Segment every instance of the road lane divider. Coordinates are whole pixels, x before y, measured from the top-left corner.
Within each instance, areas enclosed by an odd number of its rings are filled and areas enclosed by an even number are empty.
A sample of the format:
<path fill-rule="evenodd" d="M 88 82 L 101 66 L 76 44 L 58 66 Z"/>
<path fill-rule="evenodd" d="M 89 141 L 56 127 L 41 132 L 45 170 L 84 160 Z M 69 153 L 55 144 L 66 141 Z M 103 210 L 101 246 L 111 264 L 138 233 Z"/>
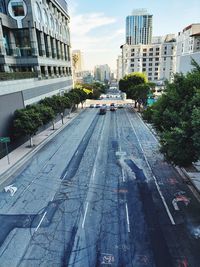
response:
<path fill-rule="evenodd" d="M 146 156 L 144 150 L 142 146 L 139 138 L 136 132 L 132 122 L 129 117 L 126 110 L 126 115 L 131 126 L 135 135 L 139 145 L 144 157 L 146 163 L 151 173 L 156 185 L 156 187 L 158 191 L 164 206 L 170 220 L 172 225 L 175 225 L 176 224 L 171 213 L 167 204 L 163 195 L 160 187 L 155 176 Z"/>
<path fill-rule="evenodd" d="M 128 207 L 127 203 L 125 204 L 126 210 L 126 215 L 127 223 L 128 231 L 130 234 L 130 225 L 129 216 Z"/>
<path fill-rule="evenodd" d="M 47 213 L 47 210 L 43 215 L 38 225 L 35 230 L 35 232 L 37 232 L 43 221 Z"/>
<path fill-rule="evenodd" d="M 84 229 L 85 222 L 88 209 L 89 203 L 88 201 L 86 204 L 86 207 L 83 220 L 82 225 L 82 229 Z"/>

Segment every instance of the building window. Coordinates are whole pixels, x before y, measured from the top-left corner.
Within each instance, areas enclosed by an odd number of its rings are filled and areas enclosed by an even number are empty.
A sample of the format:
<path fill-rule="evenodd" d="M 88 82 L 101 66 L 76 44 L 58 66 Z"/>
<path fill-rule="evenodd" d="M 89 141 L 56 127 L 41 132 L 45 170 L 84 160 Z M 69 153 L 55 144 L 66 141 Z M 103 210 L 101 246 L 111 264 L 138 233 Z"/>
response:
<path fill-rule="evenodd" d="M 153 61 L 153 59 L 151 58 L 149 58 L 149 61 Z"/>
<path fill-rule="evenodd" d="M 13 12 L 14 17 L 25 16 L 25 13 L 24 6 L 23 2 L 11 2 L 12 14 Z"/>
<path fill-rule="evenodd" d="M 131 49 L 131 52 L 134 52 L 135 50 L 136 49 Z"/>
<path fill-rule="evenodd" d="M 166 61 L 166 57 L 164 57 L 164 61 Z"/>
<path fill-rule="evenodd" d="M 158 68 L 155 68 L 155 71 L 158 71 Z"/>
<path fill-rule="evenodd" d="M 146 52 L 147 51 L 146 47 L 144 50 L 143 48 L 143 52 Z"/>
<path fill-rule="evenodd" d="M 149 66 L 152 66 L 152 63 L 149 63 Z"/>
<path fill-rule="evenodd" d="M 153 53 L 149 53 L 149 56 L 153 56 Z"/>
<path fill-rule="evenodd" d="M 168 52 L 164 51 L 164 55 L 168 54 L 166 53 Z"/>
<path fill-rule="evenodd" d="M 135 53 L 131 53 L 131 56 L 135 56 Z"/>
<path fill-rule="evenodd" d="M 153 51 L 153 48 L 150 48 L 149 51 Z"/>
<path fill-rule="evenodd" d="M 155 66 L 159 66 L 159 63 L 155 63 Z"/>
<path fill-rule="evenodd" d="M 149 76 L 152 76 L 152 73 L 148 73 Z"/>
<path fill-rule="evenodd" d="M 129 65 L 132 67 L 134 67 L 134 64 Z"/>
<path fill-rule="evenodd" d="M 160 55 L 159 54 L 159 52 L 156 52 L 156 56 Z"/>
<path fill-rule="evenodd" d="M 158 46 L 156 49 L 156 51 L 159 51 L 160 50 Z"/>
<path fill-rule="evenodd" d="M 20 29 L 15 31 L 14 32 L 16 47 L 17 52 L 18 56 L 24 57 L 31 56 L 32 54 L 30 39 L 29 29 Z"/>
<path fill-rule="evenodd" d="M 159 61 L 159 58 L 155 58 L 155 61 Z"/>
<path fill-rule="evenodd" d="M 143 68 L 142 71 L 145 72 L 146 70 L 146 68 Z"/>
<path fill-rule="evenodd" d="M 134 62 L 134 59 L 131 59 L 131 62 Z"/>
<path fill-rule="evenodd" d="M 146 56 L 148 54 L 144 53 L 143 52 L 143 56 Z"/>
<path fill-rule="evenodd" d="M 143 58 L 143 62 L 146 62 L 146 58 Z"/>
<path fill-rule="evenodd" d="M 152 68 L 149 68 L 148 71 L 152 71 Z"/>
<path fill-rule="evenodd" d="M 143 67 L 147 66 L 146 65 L 146 63 L 143 63 Z"/>
<path fill-rule="evenodd" d="M 156 72 L 155 71 L 154 76 L 158 76 L 158 72 Z"/>
<path fill-rule="evenodd" d="M 2 13 L 6 14 L 6 9 L 5 0 L 1 0 L 0 5 L 0 13 Z"/>

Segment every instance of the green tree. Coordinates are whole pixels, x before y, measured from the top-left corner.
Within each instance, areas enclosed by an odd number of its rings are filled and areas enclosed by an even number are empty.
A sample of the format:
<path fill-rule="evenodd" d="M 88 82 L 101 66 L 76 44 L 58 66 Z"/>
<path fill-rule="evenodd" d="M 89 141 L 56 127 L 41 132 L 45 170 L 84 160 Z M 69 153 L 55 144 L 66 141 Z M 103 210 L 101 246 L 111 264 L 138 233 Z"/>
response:
<path fill-rule="evenodd" d="M 83 107 L 83 105 L 87 98 L 87 94 L 83 91 L 83 88 L 74 88 L 73 90 L 76 94 L 77 92 L 78 97 L 79 95 L 80 102 L 82 105 L 82 109 Z"/>
<path fill-rule="evenodd" d="M 196 66 L 194 70 L 184 76 L 183 74 L 176 74 L 174 77 L 174 82 L 170 84 L 166 82 L 166 88 L 165 92 L 155 104 L 144 113 L 144 117 L 151 121 L 160 134 L 161 140 L 161 150 L 164 154 L 166 158 L 176 165 L 182 166 L 186 166 L 199 159 L 200 155 L 200 68 Z"/>
<path fill-rule="evenodd" d="M 135 107 L 136 107 L 138 100 L 140 104 L 141 104 L 142 98 L 145 98 L 147 97 L 147 93 L 145 97 L 145 93 L 147 89 L 147 92 L 150 88 L 147 83 L 148 81 L 146 76 L 145 73 L 142 73 L 134 72 L 132 73 L 127 75 L 126 74 L 124 78 L 119 81 L 119 88 L 121 91 L 126 93 L 128 99 L 129 98 L 135 100 Z M 141 98 L 139 97 L 143 97 Z"/>
<path fill-rule="evenodd" d="M 42 120 L 41 120 L 39 112 L 35 112 L 37 111 L 35 109 L 27 108 L 19 110 L 17 110 L 15 111 L 14 116 L 14 120 L 13 124 L 14 128 L 14 134 L 16 137 L 21 136 L 29 136 L 30 140 L 30 146 L 32 146 L 33 145 L 32 138 L 34 134 L 38 131 L 38 129 L 42 124 Z"/>

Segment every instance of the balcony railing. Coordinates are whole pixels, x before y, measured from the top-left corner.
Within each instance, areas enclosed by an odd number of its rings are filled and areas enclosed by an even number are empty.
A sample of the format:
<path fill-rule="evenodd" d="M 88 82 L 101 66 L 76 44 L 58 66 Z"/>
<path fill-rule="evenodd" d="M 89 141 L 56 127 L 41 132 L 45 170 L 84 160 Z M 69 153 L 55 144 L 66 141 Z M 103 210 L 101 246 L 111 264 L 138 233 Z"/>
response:
<path fill-rule="evenodd" d="M 9 73 L 5 72 L 0 72 L 0 80 L 2 81 L 11 80 L 24 79 L 33 78 L 37 77 L 37 74 L 33 72 L 13 72 Z"/>

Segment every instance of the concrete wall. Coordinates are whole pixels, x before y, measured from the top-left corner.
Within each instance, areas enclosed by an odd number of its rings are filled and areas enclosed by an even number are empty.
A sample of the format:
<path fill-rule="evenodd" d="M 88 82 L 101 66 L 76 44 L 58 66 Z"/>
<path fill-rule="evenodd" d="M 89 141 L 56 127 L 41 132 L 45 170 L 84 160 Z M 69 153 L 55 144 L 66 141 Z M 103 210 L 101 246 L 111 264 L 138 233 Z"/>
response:
<path fill-rule="evenodd" d="M 0 96 L 0 136 L 8 136 L 10 135 L 11 125 L 13 114 L 16 109 L 20 109 L 24 107 L 24 104 L 22 94 L 21 92 L 16 92 L 18 93 L 7 94 L 9 95 L 4 95 Z"/>
<path fill-rule="evenodd" d="M 192 64 L 191 66 L 191 61 L 192 57 L 199 65 L 200 63 L 200 52 L 196 52 L 198 53 L 189 54 L 180 56 L 181 57 L 177 57 L 177 65 L 176 72 L 182 72 L 183 74 L 187 74 L 186 73 L 191 71 L 193 68 Z"/>

